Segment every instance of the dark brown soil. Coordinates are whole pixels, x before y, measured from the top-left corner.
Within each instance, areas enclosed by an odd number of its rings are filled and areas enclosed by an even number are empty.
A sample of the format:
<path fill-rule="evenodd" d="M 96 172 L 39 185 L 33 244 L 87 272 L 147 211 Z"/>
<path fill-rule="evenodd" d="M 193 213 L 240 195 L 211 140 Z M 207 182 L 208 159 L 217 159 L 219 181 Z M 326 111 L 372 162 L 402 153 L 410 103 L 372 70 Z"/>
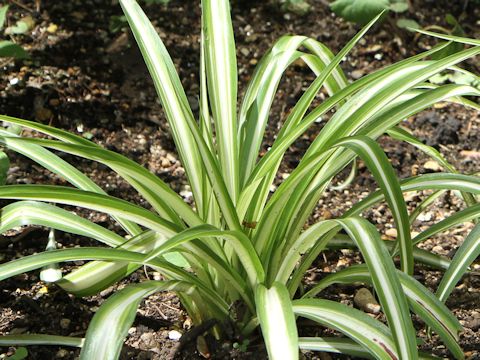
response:
<path fill-rule="evenodd" d="M 77 1 L 41 1 L 37 12 L 33 1 L 12 1 L 8 19 L 11 24 L 23 16 L 31 14 L 37 23 L 28 35 L 14 37 L 33 55 L 31 61 L 0 61 L 0 113 L 52 124 L 84 136 L 108 148 L 119 152 L 144 165 L 168 183 L 188 201 L 190 195 L 160 106 L 142 59 L 127 31 L 113 33 L 108 29 L 111 18 L 122 14 L 116 1 L 95 0 Z M 126 284 L 160 276 L 142 271 L 132 274 L 129 278 L 93 297 L 76 299 L 53 287 L 46 287 L 39 279 L 36 271 L 0 283 L 0 333 L 36 332 L 76 336 L 83 336 L 93 313 L 110 294 Z M 238 53 L 239 83 L 246 84 L 258 60 L 277 38 L 287 33 L 308 35 L 322 41 L 336 52 L 356 33 L 357 27 L 333 16 L 323 0 L 311 0 L 312 11 L 305 16 L 284 13 L 266 1 L 235 1 L 232 6 Z M 405 122 L 427 144 L 435 146 L 462 172 L 473 173 L 480 171 L 480 116 L 461 107 L 441 105 Z M 200 9 L 197 1 L 175 1 L 166 6 L 150 5 L 146 9 L 175 61 L 193 109 L 197 110 Z M 174 295 L 168 293 L 151 296 L 141 305 L 135 325 L 130 329 L 122 358 L 127 359 L 166 359 L 178 343 L 168 337 L 173 329 L 185 334 L 192 324 Z M 355 79 L 383 66 L 426 49 L 433 41 L 400 30 L 386 21 L 367 35 L 342 64 L 348 76 Z M 468 276 L 462 280 L 447 303 L 465 328 L 460 340 L 467 359 L 480 359 L 480 280 L 478 276 Z M 480 38 L 480 7 L 472 1 L 413 1 L 415 12 L 407 15 L 423 25 L 445 25 L 444 15 L 449 12 L 458 18 L 468 36 Z M 272 112 L 264 146 L 268 147 L 285 115 L 314 76 L 303 67 L 294 65 L 283 80 Z M 359 173 L 354 183 L 343 191 L 328 191 L 310 220 L 341 215 L 345 209 L 376 187 L 365 166 L 360 165 Z M 2 262 L 44 250 L 48 233 L 42 229 L 21 229 L 0 240 Z M 434 171 L 427 164 L 428 159 L 412 147 L 383 138 L 381 142 L 400 177 Z M 112 195 L 144 205 L 143 200 L 117 176 L 101 165 L 74 158 L 73 162 Z M 10 153 L 12 162 L 8 183 L 63 183 L 61 179 L 52 176 L 27 160 Z M 342 251 L 322 255 L 306 275 L 306 285 L 327 274 L 362 260 L 356 252 Z M 245 352 L 234 348 L 235 339 L 216 344 L 207 337 L 209 351 L 215 359 L 261 359 L 267 357 L 260 338 L 253 339 Z M 419 232 L 463 207 L 457 197 L 446 194 L 414 224 Z M 440 254 L 451 256 L 473 224 L 466 224 L 422 244 L 426 248 Z M 322 125 L 317 124 L 291 148 L 278 179 L 297 165 L 301 155 Z M 74 359 L 79 352 L 72 348 L 31 346 L 28 359 Z M 385 205 L 380 205 L 364 215 L 385 231 L 392 227 L 392 220 Z M 350 286 L 327 289 L 321 296 L 352 305 L 356 287 Z M 448 358 L 448 353 L 437 337 L 427 340 L 424 325 L 415 319 L 421 337 L 426 340 L 423 349 Z M 419 267 L 415 272 L 420 280 L 434 291 L 442 273 Z M 66 247 L 91 244 L 90 240 L 58 233 L 56 238 Z M 183 359 L 201 358 L 194 343 L 187 345 L 177 357 Z M 300 327 L 303 334 L 313 335 L 332 334 L 330 330 L 307 325 Z M 79 212 L 103 226 L 112 227 L 107 215 Z M 407 199 L 412 209 L 428 192 Z M 467 62 L 467 67 L 479 73 L 478 59 Z M 330 359 L 320 354 L 304 353 L 308 359 Z M 2 348 L 3 355 L 13 353 L 14 349 Z M 349 358 L 331 355 L 335 359 Z"/>

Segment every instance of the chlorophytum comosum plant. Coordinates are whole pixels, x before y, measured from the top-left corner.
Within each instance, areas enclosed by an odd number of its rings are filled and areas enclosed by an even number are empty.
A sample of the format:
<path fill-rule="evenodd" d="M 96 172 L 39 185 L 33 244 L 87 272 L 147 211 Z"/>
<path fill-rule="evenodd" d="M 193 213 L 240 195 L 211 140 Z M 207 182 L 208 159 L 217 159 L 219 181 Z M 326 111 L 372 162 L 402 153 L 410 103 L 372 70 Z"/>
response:
<path fill-rule="evenodd" d="M 407 359 L 430 358 L 417 350 L 417 335 L 410 316 L 413 311 L 436 333 L 457 360 L 464 357 L 457 338 L 462 326 L 443 303 L 480 251 L 480 228 L 475 226 L 451 262 L 416 247 L 422 241 L 442 231 L 479 216 L 480 179 L 476 176 L 459 174 L 438 152 L 398 126 L 403 120 L 439 102 L 453 102 L 479 110 L 478 104 L 471 100 L 480 95 L 478 88 L 453 84 L 437 86 L 427 80 L 442 71 L 464 71 L 457 64 L 480 53 L 480 41 L 441 35 L 449 40 L 471 45 L 466 49 L 437 61 L 428 58 L 447 43 L 374 72 L 354 82 L 348 81 L 339 64 L 378 18 L 372 21 L 335 55 L 323 44 L 309 37 L 288 35 L 280 38 L 259 62 L 242 99 L 238 99 L 236 53 L 228 0 L 202 0 L 199 117 L 195 119 L 171 58 L 151 23 L 134 0 L 119 0 L 157 89 L 194 198 L 193 208 L 159 178 L 134 161 L 73 134 L 50 126 L 2 115 L 4 123 L 46 134 L 50 139 L 22 136 L 2 127 L 0 140 L 6 149 L 20 153 L 67 180 L 72 186 L 24 185 L 0 185 L 0 198 L 19 200 L 2 208 L 0 231 L 24 225 L 37 225 L 89 237 L 107 246 L 51 250 L 0 264 L 0 279 L 68 261 L 91 260 L 60 278 L 49 279 L 67 292 L 80 296 L 94 295 L 144 265 L 162 274 L 166 280 L 132 284 L 112 295 L 97 311 L 83 339 L 41 334 L 0 336 L 0 345 L 57 344 L 81 347 L 81 359 L 116 359 L 142 299 L 158 291 L 175 291 L 196 325 L 210 319 L 232 324 L 238 336 L 247 337 L 260 330 L 271 359 L 299 359 L 299 348 L 381 359 Z M 364 161 L 380 189 L 356 203 L 338 219 L 322 220 L 304 230 L 307 220 L 333 178 L 358 158 Z M 272 103 L 286 67 L 297 61 L 304 61 L 317 76 L 284 120 L 270 151 L 258 158 Z M 408 214 L 402 193 L 427 189 L 437 192 L 454 191 L 465 200 L 465 209 L 411 238 L 411 225 L 420 211 Z M 448 171 L 400 180 L 376 140 L 383 135 L 412 144 L 436 160 Z M 55 150 L 105 164 L 127 181 L 152 206 L 150 210 L 111 196 L 73 166 L 55 154 Z M 356 309 L 316 296 L 329 284 L 358 282 L 372 284 L 387 320 L 385 324 Z M 353 266 L 322 279 L 319 284 L 305 293 L 301 289 L 302 277 L 322 250 L 353 246 L 361 252 L 365 264 Z M 269 192 L 286 151 L 317 119 L 333 112 L 312 143 L 298 165 L 273 193 Z M 393 244 L 385 244 L 375 226 L 360 216 L 364 210 L 386 200 L 399 235 Z M 435 295 L 412 277 L 415 262 L 425 263 L 447 270 Z M 109 214 L 127 233 L 123 236 L 59 207 L 67 204 Z M 296 321 L 301 316 L 345 334 L 340 338 L 298 337 Z M 312 102 L 323 88 L 330 96 L 312 109 Z M 212 330 L 216 336 L 222 337 L 222 325 Z M 393 261 L 398 256 L 399 269 Z"/>

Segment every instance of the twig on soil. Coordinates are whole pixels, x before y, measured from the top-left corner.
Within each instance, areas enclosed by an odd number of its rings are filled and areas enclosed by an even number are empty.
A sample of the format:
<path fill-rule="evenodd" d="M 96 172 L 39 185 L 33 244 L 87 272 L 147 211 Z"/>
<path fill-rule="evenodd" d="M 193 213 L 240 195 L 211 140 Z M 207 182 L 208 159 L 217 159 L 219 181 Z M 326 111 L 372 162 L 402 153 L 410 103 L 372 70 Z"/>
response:
<path fill-rule="evenodd" d="M 31 233 L 38 230 L 42 230 L 40 228 L 36 227 L 28 227 L 20 234 L 12 238 L 13 237 L 8 237 L 1 235 L 0 238 L 0 248 L 5 247 L 9 245 L 14 243 L 19 242 L 22 240 Z"/>
<path fill-rule="evenodd" d="M 7 58 L 6 60 L 0 63 L 0 68 L 2 68 L 7 65 L 12 61 L 13 61 L 13 58 Z"/>
<path fill-rule="evenodd" d="M 32 13 L 34 12 L 34 10 L 25 5 L 20 2 L 16 0 L 10 0 L 12 3 Z"/>
<path fill-rule="evenodd" d="M 173 360 L 178 352 L 186 345 L 195 341 L 197 337 L 201 335 L 215 326 L 219 322 L 215 319 L 210 319 L 195 327 L 183 334 L 180 339 L 178 343 L 172 348 L 170 353 L 167 358 L 167 360 Z"/>

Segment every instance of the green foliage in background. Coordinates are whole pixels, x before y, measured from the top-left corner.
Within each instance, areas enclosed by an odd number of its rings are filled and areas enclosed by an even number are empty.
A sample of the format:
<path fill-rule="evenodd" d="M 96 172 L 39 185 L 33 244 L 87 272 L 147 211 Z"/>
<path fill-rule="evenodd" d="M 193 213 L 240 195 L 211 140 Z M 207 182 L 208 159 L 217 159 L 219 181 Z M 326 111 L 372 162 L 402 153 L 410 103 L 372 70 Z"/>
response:
<path fill-rule="evenodd" d="M 20 46 L 11 41 L 4 40 L 0 40 L 0 57 L 10 57 L 19 59 L 28 58 L 28 53 Z M 9 6 L 5 5 L 0 7 L 0 31 L 4 31 L 5 33 L 22 34 L 29 30 L 28 24 L 23 21 L 19 21 L 15 26 L 7 28 L 8 29 L 3 29 L 5 24 L 8 10 Z M 18 27 L 22 27 L 21 29 Z"/>
<path fill-rule="evenodd" d="M 399 13 L 404 12 L 408 10 L 408 4 L 407 0 L 336 0 L 330 4 L 331 8 L 334 13 L 348 21 L 354 22 L 360 24 L 366 24 L 383 11 L 390 10 Z"/>
<path fill-rule="evenodd" d="M 291 35 L 282 36 L 262 58 L 240 98 L 233 31 L 228 0 L 202 0 L 199 115 L 194 116 L 174 64 L 151 22 L 134 0 L 119 1 L 154 82 L 193 195 L 194 205 L 190 206 L 160 178 L 132 160 L 104 148 L 84 138 L 53 127 L 8 116 L 0 116 L 1 121 L 31 130 L 23 136 L 0 128 L 0 141 L 7 149 L 18 152 L 66 180 L 71 186 L 29 185 L 0 185 L 0 199 L 18 200 L 1 209 L 0 233 L 22 225 L 38 225 L 95 239 L 103 246 L 53 249 L 0 264 L 0 280 L 59 263 L 81 260 L 90 261 L 54 282 L 64 290 L 79 297 L 96 294 L 143 266 L 162 274 L 165 280 L 130 284 L 107 299 L 93 317 L 84 338 L 40 334 L 6 335 L 0 338 L 0 345 L 57 344 L 82 347 L 80 359 L 117 359 L 141 301 L 157 291 L 175 291 L 196 325 L 215 318 L 218 324 L 211 332 L 221 339 L 226 327 L 234 329 L 239 347 L 257 331 L 261 331 L 270 358 L 278 360 L 297 360 L 300 349 L 333 352 L 378 359 L 421 359 L 430 357 L 417 351 L 417 332 L 410 317 L 413 312 L 437 333 L 455 360 L 465 357 L 457 342 L 462 326 L 443 303 L 480 250 L 480 228 L 477 224 L 451 261 L 418 248 L 418 244 L 443 231 L 479 217 L 480 177 L 458 174 L 437 150 L 422 143 L 399 125 L 405 119 L 439 102 L 454 102 L 480 111 L 479 105 L 463 96 L 479 97 L 480 91 L 472 86 L 452 84 L 438 86 L 426 81 L 447 69 L 463 72 L 457 64 L 480 54 L 480 41 L 447 35 L 432 35 L 471 46 L 437 61 L 428 59 L 450 44 L 444 44 L 371 73 L 351 83 L 338 65 L 381 15 L 376 17 L 336 54 L 315 39 Z M 360 157 L 380 187 L 335 219 L 320 220 L 306 229 L 306 223 L 334 177 Z M 301 60 L 317 75 L 283 121 L 270 149 L 260 157 L 265 131 L 278 87 L 287 67 Z M 423 190 L 460 192 L 466 208 L 411 238 L 411 224 L 429 203 L 428 199 L 409 215 L 402 193 Z M 443 166 L 446 172 L 419 176 L 399 180 L 386 155 L 376 140 L 383 136 L 414 145 Z M 54 153 L 58 151 L 102 163 L 129 183 L 149 204 L 148 209 L 111 196 L 80 171 Z M 377 295 L 386 323 L 344 304 L 320 298 L 323 288 L 335 283 L 350 284 L 359 282 L 372 285 Z M 301 282 L 305 274 L 322 250 L 355 247 L 365 262 L 330 275 L 305 293 Z M 315 122 L 331 115 L 290 175 L 278 185 L 275 180 L 281 163 L 288 150 Z M 390 208 L 398 234 L 396 241 L 384 243 L 376 227 L 360 215 L 383 200 Z M 416 261 L 446 270 L 435 295 L 413 278 L 413 272 Z M 74 206 L 109 214 L 127 235 L 107 229 L 61 207 Z M 297 320 L 300 316 L 343 333 L 345 337 L 298 337 Z M 329 96 L 317 105 L 312 105 L 323 88 Z M 47 135 L 48 139 L 28 135 L 32 132 Z"/>
<path fill-rule="evenodd" d="M 311 11 L 311 7 L 309 3 L 307 1 L 303 0 L 277 0 L 280 4 L 280 6 L 283 11 L 287 11 L 300 15 L 304 15 Z"/>

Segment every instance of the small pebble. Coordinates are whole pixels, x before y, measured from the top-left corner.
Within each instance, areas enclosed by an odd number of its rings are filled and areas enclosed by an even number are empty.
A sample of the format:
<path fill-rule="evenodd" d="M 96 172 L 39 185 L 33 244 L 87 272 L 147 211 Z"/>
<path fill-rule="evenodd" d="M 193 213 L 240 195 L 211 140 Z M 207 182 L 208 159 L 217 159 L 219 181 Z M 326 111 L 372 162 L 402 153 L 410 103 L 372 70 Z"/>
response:
<path fill-rule="evenodd" d="M 360 309 L 368 313 L 377 314 L 379 313 L 381 308 L 373 295 L 369 290 L 365 288 L 360 288 L 355 295 L 354 300 L 355 305 Z"/>
<path fill-rule="evenodd" d="M 68 350 L 65 349 L 61 349 L 57 351 L 56 356 L 58 358 L 63 358 L 67 356 L 68 356 L 69 353 Z"/>
<path fill-rule="evenodd" d="M 423 213 L 418 216 L 417 219 L 421 221 L 428 221 L 432 220 L 433 216 L 434 215 L 430 212 L 426 212 L 428 213 Z"/>
<path fill-rule="evenodd" d="M 246 57 L 250 54 L 250 52 L 248 48 L 247 48 L 244 47 L 240 49 L 241 54 Z"/>
<path fill-rule="evenodd" d="M 360 78 L 364 75 L 364 72 L 361 70 L 354 70 L 353 72 L 352 70 L 351 77 L 356 80 Z"/>
<path fill-rule="evenodd" d="M 441 171 L 442 169 L 442 168 L 436 161 L 430 160 L 424 164 L 424 168 L 427 170 L 436 171 Z"/>
<path fill-rule="evenodd" d="M 63 329 L 68 329 L 70 325 L 71 321 L 70 319 L 66 318 L 62 318 L 60 321 L 60 327 Z"/>
<path fill-rule="evenodd" d="M 56 24 L 52 23 L 51 22 L 47 28 L 47 32 L 51 33 L 55 33 L 58 29 L 58 26 Z"/>
<path fill-rule="evenodd" d="M 396 229 L 394 228 L 390 228 L 385 231 L 385 234 L 390 237 L 395 238 L 398 236 L 398 233 Z"/>
<path fill-rule="evenodd" d="M 171 340 L 177 341 L 182 337 L 182 333 L 176 330 L 171 330 L 168 334 L 168 338 Z"/>

